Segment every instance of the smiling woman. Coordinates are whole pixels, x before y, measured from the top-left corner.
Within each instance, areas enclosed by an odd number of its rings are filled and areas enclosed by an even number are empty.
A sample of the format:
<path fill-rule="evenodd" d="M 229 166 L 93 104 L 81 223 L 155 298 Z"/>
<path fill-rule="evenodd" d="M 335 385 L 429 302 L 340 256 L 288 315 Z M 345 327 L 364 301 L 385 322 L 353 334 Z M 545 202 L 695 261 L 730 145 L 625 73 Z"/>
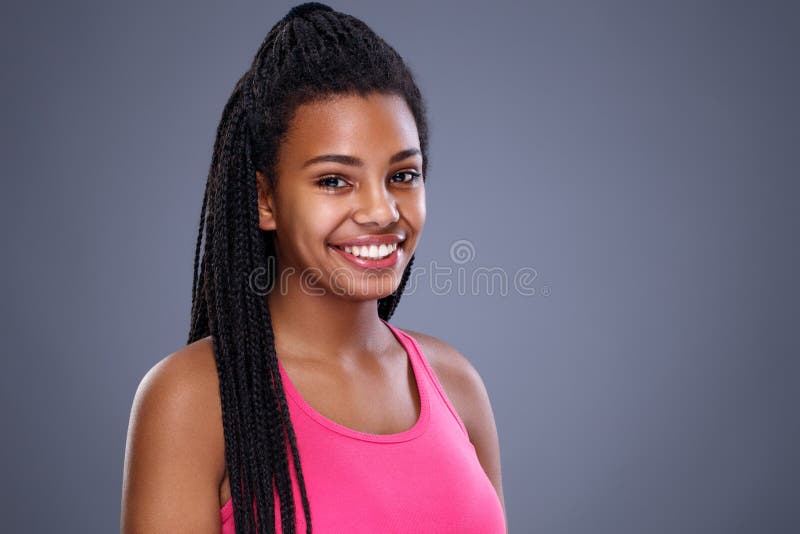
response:
<path fill-rule="evenodd" d="M 337 298 L 329 303 L 335 309 L 365 300 L 376 301 L 397 287 L 415 249 L 425 221 L 425 181 L 420 179 L 423 161 L 415 119 L 403 97 L 393 94 L 372 93 L 365 96 L 353 95 L 332 97 L 299 106 L 278 151 L 274 185 L 263 172 L 256 171 L 259 184 L 259 228 L 274 232 L 278 265 L 282 273 L 316 273 L 319 278 L 317 285 L 328 293 L 335 290 Z M 296 300 L 297 286 L 270 293 L 270 310 L 280 305 L 278 299 Z M 339 298 L 346 292 L 357 299 L 343 303 Z M 336 187 L 327 187 L 332 179 Z M 317 298 L 314 307 L 322 301 Z"/>
<path fill-rule="evenodd" d="M 432 336 L 404 330 L 389 323 L 406 285 L 426 219 L 427 122 L 423 101 L 412 74 L 396 51 L 359 20 L 317 2 L 295 7 L 268 32 L 249 69 L 238 82 L 222 113 L 202 207 L 195 259 L 191 327 L 187 346 L 159 361 L 142 380 L 134 400 L 126 450 L 121 524 L 123 532 L 313 532 L 419 532 L 492 534 L 506 532 L 497 434 L 488 394 L 477 371 L 459 351 Z M 256 274 L 267 277 L 267 292 L 252 283 Z"/>

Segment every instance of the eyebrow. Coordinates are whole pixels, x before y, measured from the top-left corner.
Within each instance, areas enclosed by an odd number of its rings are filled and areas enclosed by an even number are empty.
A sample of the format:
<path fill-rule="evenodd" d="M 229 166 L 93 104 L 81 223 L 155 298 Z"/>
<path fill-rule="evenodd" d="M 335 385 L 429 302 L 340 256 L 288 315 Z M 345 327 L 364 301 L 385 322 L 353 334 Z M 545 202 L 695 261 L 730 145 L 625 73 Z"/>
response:
<path fill-rule="evenodd" d="M 301 168 L 305 168 L 316 163 L 325 162 L 333 162 L 358 167 L 364 167 L 364 162 L 357 157 L 340 154 L 325 154 L 308 159 Z M 415 155 L 421 155 L 420 149 L 415 148 L 410 148 L 399 152 L 390 157 L 389 163 L 393 164 Z"/>

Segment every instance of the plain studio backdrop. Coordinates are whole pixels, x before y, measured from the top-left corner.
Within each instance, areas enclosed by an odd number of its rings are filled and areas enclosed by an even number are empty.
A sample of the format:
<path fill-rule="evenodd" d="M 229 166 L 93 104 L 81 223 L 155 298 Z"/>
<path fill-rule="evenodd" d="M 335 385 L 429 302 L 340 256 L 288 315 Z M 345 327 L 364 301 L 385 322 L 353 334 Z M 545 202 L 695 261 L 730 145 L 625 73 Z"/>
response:
<path fill-rule="evenodd" d="M 800 373 L 798 331 L 798 122 L 800 15 L 796 2 L 358 2 L 341 0 L 331 6 L 361 18 L 400 52 L 415 73 L 430 110 L 431 136 L 427 223 L 415 259 L 420 276 L 401 302 L 392 324 L 438 336 L 463 352 L 480 371 L 492 400 L 500 439 L 506 504 L 511 533 L 795 533 L 800 531 Z M 133 394 L 147 368 L 185 344 L 189 323 L 193 257 L 203 191 L 222 107 L 269 29 L 294 3 L 287 2 L 5 2 L 2 9 L 2 372 L 2 529 L 6 532 L 111 532 L 118 531 L 125 438 Z"/>

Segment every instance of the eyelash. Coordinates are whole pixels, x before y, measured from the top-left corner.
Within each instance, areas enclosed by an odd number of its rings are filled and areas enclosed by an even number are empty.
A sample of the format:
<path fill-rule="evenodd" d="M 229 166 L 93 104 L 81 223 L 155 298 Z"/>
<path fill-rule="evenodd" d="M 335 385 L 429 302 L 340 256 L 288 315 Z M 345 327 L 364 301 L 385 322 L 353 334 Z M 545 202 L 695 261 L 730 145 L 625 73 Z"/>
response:
<path fill-rule="evenodd" d="M 332 187 L 325 184 L 326 181 L 331 180 L 340 180 L 344 181 L 340 176 L 336 175 L 329 175 L 321 178 L 316 182 L 317 186 L 321 189 L 325 190 L 334 191 L 339 189 L 343 189 L 343 187 Z M 412 176 L 411 180 L 403 182 L 396 182 L 399 183 L 410 184 L 415 182 L 419 180 L 421 176 L 421 173 L 414 171 L 402 171 L 397 173 L 392 177 L 407 174 Z"/>

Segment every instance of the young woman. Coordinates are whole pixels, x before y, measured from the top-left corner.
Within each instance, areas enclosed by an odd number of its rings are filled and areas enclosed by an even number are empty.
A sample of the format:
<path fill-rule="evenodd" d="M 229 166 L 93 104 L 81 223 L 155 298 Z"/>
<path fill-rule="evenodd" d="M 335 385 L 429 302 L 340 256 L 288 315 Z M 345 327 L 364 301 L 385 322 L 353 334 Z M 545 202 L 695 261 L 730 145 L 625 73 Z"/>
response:
<path fill-rule="evenodd" d="M 399 55 L 362 21 L 315 2 L 296 6 L 269 31 L 249 70 L 240 79 L 222 113 L 202 207 L 194 268 L 194 292 L 188 345 L 158 362 L 141 381 L 132 408 L 125 463 L 121 523 L 123 533 L 304 532 L 336 533 L 506 533 L 498 439 L 489 398 L 479 374 L 464 356 L 442 340 L 388 324 L 405 287 L 424 225 L 428 137 L 424 103 L 411 73 Z"/>

